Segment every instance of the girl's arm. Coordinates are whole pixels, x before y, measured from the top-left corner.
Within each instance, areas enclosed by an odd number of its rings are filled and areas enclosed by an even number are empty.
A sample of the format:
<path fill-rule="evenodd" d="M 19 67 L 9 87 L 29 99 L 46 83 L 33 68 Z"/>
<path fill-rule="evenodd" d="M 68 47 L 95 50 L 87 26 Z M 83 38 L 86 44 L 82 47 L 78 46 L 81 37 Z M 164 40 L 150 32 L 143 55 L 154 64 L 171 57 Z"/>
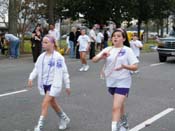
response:
<path fill-rule="evenodd" d="M 63 60 L 63 80 L 66 88 L 70 88 L 70 82 L 68 70 L 64 59 Z"/>
<path fill-rule="evenodd" d="M 36 66 L 30 74 L 28 81 L 28 85 L 31 89 L 33 84 L 33 79 L 35 79 L 37 75 L 37 71 Z"/>
<path fill-rule="evenodd" d="M 136 71 L 138 68 L 138 64 L 128 65 L 126 65 L 122 64 L 121 67 L 115 68 L 116 71 L 123 70 L 121 69 L 126 69 L 132 71 Z"/>
<path fill-rule="evenodd" d="M 39 62 L 40 57 L 39 56 L 32 71 L 29 76 L 28 82 L 28 86 L 31 87 L 32 87 L 32 81 L 37 77 L 38 73 L 37 66 Z"/>
<path fill-rule="evenodd" d="M 95 63 L 96 63 L 101 60 L 104 59 L 105 59 L 110 55 L 109 52 L 103 52 L 99 55 L 95 55 L 97 56 L 93 57 L 92 61 Z"/>
<path fill-rule="evenodd" d="M 136 71 L 138 68 L 138 64 L 135 64 L 131 65 L 122 65 L 122 68 L 125 69 L 133 71 Z"/>
<path fill-rule="evenodd" d="M 63 64 L 63 80 L 65 85 L 66 91 L 66 92 L 69 96 L 71 92 L 70 87 L 70 80 L 68 70 L 64 59 Z"/>

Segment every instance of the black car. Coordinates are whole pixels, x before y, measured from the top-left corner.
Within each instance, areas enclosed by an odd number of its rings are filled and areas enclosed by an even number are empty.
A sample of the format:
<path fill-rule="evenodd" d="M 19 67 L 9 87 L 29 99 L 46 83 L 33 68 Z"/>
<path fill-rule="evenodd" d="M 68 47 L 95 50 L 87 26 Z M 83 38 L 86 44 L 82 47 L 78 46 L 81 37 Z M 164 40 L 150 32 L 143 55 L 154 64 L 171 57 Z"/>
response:
<path fill-rule="evenodd" d="M 167 57 L 174 56 L 175 56 L 175 37 L 170 37 L 172 36 L 164 38 L 159 38 L 159 43 L 157 49 L 157 50 L 159 54 L 159 61 L 161 62 L 165 62 L 167 59 Z"/>

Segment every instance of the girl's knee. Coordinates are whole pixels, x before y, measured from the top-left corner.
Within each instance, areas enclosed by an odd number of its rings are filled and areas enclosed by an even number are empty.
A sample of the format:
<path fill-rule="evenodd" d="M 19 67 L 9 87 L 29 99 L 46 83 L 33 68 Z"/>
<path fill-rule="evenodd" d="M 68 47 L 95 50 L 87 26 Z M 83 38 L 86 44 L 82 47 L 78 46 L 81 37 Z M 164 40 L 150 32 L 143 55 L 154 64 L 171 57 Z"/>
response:
<path fill-rule="evenodd" d="M 114 106 L 112 110 L 114 112 L 120 112 L 121 110 L 121 106 Z"/>

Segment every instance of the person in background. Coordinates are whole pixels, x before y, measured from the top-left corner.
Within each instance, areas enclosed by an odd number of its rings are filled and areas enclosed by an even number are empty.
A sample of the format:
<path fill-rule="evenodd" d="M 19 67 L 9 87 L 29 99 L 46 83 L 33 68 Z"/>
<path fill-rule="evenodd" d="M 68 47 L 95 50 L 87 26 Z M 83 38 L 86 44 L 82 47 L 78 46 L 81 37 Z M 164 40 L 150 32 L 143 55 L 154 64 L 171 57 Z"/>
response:
<path fill-rule="evenodd" d="M 5 40 L 5 45 L 6 43 L 9 47 L 9 51 L 10 59 L 16 58 L 15 59 L 19 57 L 19 51 L 20 39 L 16 36 L 12 34 L 6 33 L 7 34 L 1 33 L 0 36 L 0 38 Z"/>
<path fill-rule="evenodd" d="M 42 36 L 43 38 L 42 33 L 42 29 L 40 24 L 38 24 L 35 28 L 33 32 L 32 31 L 31 45 L 33 60 L 34 64 L 41 53 L 42 51 L 42 42 L 41 44 L 42 40 Z"/>
<path fill-rule="evenodd" d="M 101 28 L 97 34 L 96 40 L 97 44 L 96 47 L 97 51 L 100 50 L 102 50 L 102 45 L 104 37 L 103 33 L 102 35 L 102 31 Z"/>
<path fill-rule="evenodd" d="M 130 42 L 130 46 L 137 58 L 139 59 L 140 55 L 140 49 L 144 48 L 143 47 L 143 45 L 141 41 L 137 39 L 139 38 L 138 37 L 137 34 L 133 34 L 133 37 L 131 41 Z"/>
<path fill-rule="evenodd" d="M 88 35 L 86 35 L 86 33 L 85 29 L 82 29 L 81 31 L 81 35 L 79 37 L 77 41 L 78 41 L 79 46 L 80 58 L 82 66 L 79 70 L 80 71 L 88 71 L 89 67 L 89 65 L 87 63 L 86 56 L 89 50 L 90 46 L 90 39 Z"/>
<path fill-rule="evenodd" d="M 76 45 L 75 44 L 76 48 L 76 59 L 80 59 L 79 46 L 78 41 L 77 41 L 79 36 L 81 35 L 81 32 L 79 27 L 78 26 L 76 33 L 76 37 L 75 41 Z"/>
<path fill-rule="evenodd" d="M 60 32 L 56 29 L 54 24 L 50 23 L 52 24 L 49 24 L 49 29 L 48 34 L 52 35 L 55 39 L 57 43 L 56 42 L 57 46 L 58 46 L 58 42 L 60 39 Z M 59 48 L 60 47 L 58 47 L 58 48 Z"/>
<path fill-rule="evenodd" d="M 96 31 L 96 26 L 94 25 L 91 30 L 90 29 L 89 36 L 91 41 L 90 48 L 89 59 L 92 59 L 95 55 L 95 46 L 96 40 L 96 36 L 95 29 Z"/>
<path fill-rule="evenodd" d="M 103 41 L 102 49 L 106 48 L 108 45 L 108 41 L 110 37 L 109 37 L 106 29 L 105 28 L 104 35 L 104 43 Z"/>
<path fill-rule="evenodd" d="M 44 96 L 41 108 L 41 113 L 39 118 L 38 123 L 34 130 L 35 131 L 43 131 L 44 126 L 46 117 L 48 113 L 48 109 L 50 105 L 54 110 L 60 119 L 59 128 L 61 130 L 65 130 L 70 122 L 70 119 L 66 114 L 61 108 L 59 104 L 57 103 L 56 98 L 56 97 L 60 95 L 62 88 L 63 82 L 65 85 L 67 94 L 70 95 L 70 81 L 68 72 L 64 57 L 58 52 L 56 51 L 57 45 L 56 47 L 56 42 L 53 36 L 47 35 L 43 38 L 42 44 L 45 51 L 39 56 L 36 62 L 32 72 L 30 73 L 28 81 L 28 86 L 31 88 L 33 84 L 33 80 L 37 77 L 38 77 L 38 87 L 40 94 Z"/>
<path fill-rule="evenodd" d="M 70 46 L 69 37 L 69 33 L 66 38 L 67 49 L 66 50 L 65 54 L 71 53 L 70 52 Z"/>
<path fill-rule="evenodd" d="M 105 60 L 105 65 L 104 65 L 102 74 L 106 81 L 106 86 L 108 87 L 108 91 L 113 97 L 112 121 L 111 126 L 111 131 L 120 131 L 124 128 L 128 128 L 127 119 L 126 120 L 125 109 L 125 103 L 126 99 L 129 94 L 129 92 L 131 85 L 131 81 L 132 77 L 131 76 L 130 71 L 136 71 L 138 67 L 137 62 L 138 64 L 138 60 L 134 54 L 131 48 L 128 47 L 129 45 L 127 34 L 125 30 L 121 28 L 117 28 L 112 34 L 112 44 L 113 46 L 108 47 L 104 49 L 92 59 L 93 62 L 97 62 L 101 60 Z"/>
<path fill-rule="evenodd" d="M 74 58 L 75 56 L 75 47 L 76 33 L 76 29 L 77 28 L 73 27 L 72 26 L 71 31 L 69 34 L 69 38 L 70 50 L 70 58 Z"/>

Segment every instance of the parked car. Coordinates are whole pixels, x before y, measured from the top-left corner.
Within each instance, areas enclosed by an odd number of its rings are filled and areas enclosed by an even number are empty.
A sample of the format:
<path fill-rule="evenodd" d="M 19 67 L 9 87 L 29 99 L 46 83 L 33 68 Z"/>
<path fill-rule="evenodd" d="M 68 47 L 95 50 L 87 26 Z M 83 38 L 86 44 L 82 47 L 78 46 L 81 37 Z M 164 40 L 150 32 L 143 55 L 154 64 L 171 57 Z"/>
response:
<path fill-rule="evenodd" d="M 165 62 L 167 59 L 167 57 L 175 56 L 175 37 L 169 36 L 170 37 L 160 38 L 159 38 L 157 50 L 159 55 L 159 61 L 161 62 Z"/>

